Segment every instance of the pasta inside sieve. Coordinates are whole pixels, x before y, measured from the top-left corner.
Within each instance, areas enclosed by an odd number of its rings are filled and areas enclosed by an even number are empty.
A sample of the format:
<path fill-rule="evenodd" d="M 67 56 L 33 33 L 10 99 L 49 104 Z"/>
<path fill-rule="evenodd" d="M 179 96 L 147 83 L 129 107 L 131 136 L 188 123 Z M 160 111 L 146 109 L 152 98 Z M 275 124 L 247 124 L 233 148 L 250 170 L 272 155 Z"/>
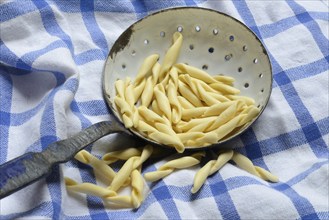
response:
<path fill-rule="evenodd" d="M 209 9 L 184 7 L 164 10 L 148 16 L 132 25 L 120 36 L 111 49 L 109 56 L 104 69 L 104 76 L 103 83 L 105 98 L 112 110 L 115 116 L 120 120 L 120 116 L 114 103 L 114 98 L 116 94 L 114 84 L 117 79 L 123 79 L 127 77 L 135 78 L 139 68 L 145 58 L 150 55 L 155 54 L 159 54 L 159 63 L 161 63 L 167 50 L 171 45 L 172 41 L 172 37 L 175 32 L 180 32 L 183 36 L 183 43 L 177 63 L 185 63 L 204 70 L 211 75 L 223 74 L 235 78 L 234 86 L 241 91 L 240 95 L 247 96 L 255 100 L 255 106 L 260 109 L 260 112 L 254 120 L 234 135 L 221 140 L 215 144 L 220 144 L 238 135 L 244 131 L 261 115 L 267 104 L 271 93 L 272 85 L 272 72 L 269 57 L 264 46 L 254 33 L 246 26 L 239 21 L 225 14 Z M 132 132 L 140 137 L 146 139 L 141 135 L 135 130 L 131 129 Z"/>

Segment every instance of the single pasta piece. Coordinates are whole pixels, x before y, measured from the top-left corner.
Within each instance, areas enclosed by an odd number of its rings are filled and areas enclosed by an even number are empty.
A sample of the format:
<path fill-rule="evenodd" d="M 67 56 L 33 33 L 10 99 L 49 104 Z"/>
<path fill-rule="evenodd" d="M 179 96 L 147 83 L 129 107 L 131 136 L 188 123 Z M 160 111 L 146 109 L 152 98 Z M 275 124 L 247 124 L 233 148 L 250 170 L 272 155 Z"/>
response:
<path fill-rule="evenodd" d="M 196 83 L 200 83 L 202 87 L 203 87 L 205 91 L 213 93 L 222 95 L 222 94 L 221 92 L 216 90 L 209 86 L 210 85 L 198 79 L 194 78 L 192 78 L 192 81 Z"/>
<path fill-rule="evenodd" d="M 265 180 L 268 180 L 272 182 L 278 182 L 279 180 L 278 178 L 269 172 L 257 166 L 254 166 L 251 160 L 250 160 L 245 156 L 237 152 L 234 152 L 232 159 L 237 165 L 237 166 L 246 171 Z"/>
<path fill-rule="evenodd" d="M 243 114 L 235 117 L 231 120 L 224 124 L 218 128 L 213 131 L 217 134 L 218 140 L 220 140 L 236 128 L 239 124 L 240 120 L 242 120 L 246 115 L 247 114 Z"/>
<path fill-rule="evenodd" d="M 159 84 L 155 86 L 154 91 L 155 97 L 157 101 L 157 103 L 162 112 L 164 112 L 165 115 L 170 122 L 171 120 L 171 110 L 170 103 L 167 96 L 166 96 L 164 88 L 162 85 L 163 84 Z"/>
<path fill-rule="evenodd" d="M 203 122 L 193 127 L 186 132 L 204 132 L 215 122 L 213 121 L 208 121 L 210 120 Z"/>
<path fill-rule="evenodd" d="M 131 176 L 131 185 L 132 189 L 131 196 L 131 201 L 133 208 L 139 208 L 143 200 L 143 193 L 144 183 L 143 178 L 139 170 L 137 169 L 136 169 L 132 171 Z"/>
<path fill-rule="evenodd" d="M 205 156 L 205 152 L 198 152 L 196 153 L 195 153 L 190 156 L 185 156 L 168 162 L 161 166 L 157 171 L 149 172 L 145 174 L 144 175 L 145 180 L 148 181 L 153 182 L 161 179 L 167 176 L 172 173 L 175 169 L 182 169 L 190 167 L 200 163 L 201 158 Z"/>
<path fill-rule="evenodd" d="M 189 87 L 196 96 L 200 99 L 202 99 L 202 96 L 201 96 L 199 91 L 196 85 L 196 82 L 191 80 L 193 79 L 187 74 L 181 74 L 179 77 L 180 80 L 188 86 L 189 86 Z"/>
<path fill-rule="evenodd" d="M 157 122 L 164 123 L 165 125 L 166 121 L 164 119 L 151 110 L 145 107 L 145 106 L 142 106 L 138 107 L 139 114 L 143 117 L 144 117 L 146 121 L 150 122 L 151 124 Z"/>
<path fill-rule="evenodd" d="M 134 98 L 137 103 L 137 99 L 138 101 L 141 95 L 144 90 L 146 82 L 146 79 L 144 79 L 136 86 L 134 86 Z"/>
<path fill-rule="evenodd" d="M 232 150 L 228 150 L 218 155 L 217 160 L 211 160 L 199 170 L 196 174 L 194 178 L 194 182 L 193 187 L 191 190 L 192 193 L 196 193 L 202 186 L 206 180 L 208 176 L 209 176 L 215 173 L 231 159 L 233 155 L 233 151 Z"/>
<path fill-rule="evenodd" d="M 147 78 L 144 90 L 143 91 L 141 97 L 141 105 L 147 107 L 149 106 L 153 98 L 153 87 L 152 78 Z"/>
<path fill-rule="evenodd" d="M 212 77 L 214 78 L 214 79 L 220 82 L 224 83 L 228 85 L 232 85 L 235 80 L 233 77 L 226 76 L 222 75 L 216 75 Z"/>
<path fill-rule="evenodd" d="M 241 126 L 251 121 L 259 114 L 260 110 L 260 109 L 253 106 L 249 106 L 241 112 L 241 114 L 245 114 L 246 112 L 247 116 L 242 120 L 241 120 L 240 124 L 237 126 Z"/>
<path fill-rule="evenodd" d="M 173 82 L 171 80 L 168 85 L 167 94 L 169 102 L 171 106 L 171 120 L 173 124 L 177 124 L 181 119 L 182 115 L 182 108 L 177 97 L 177 88 Z"/>
<path fill-rule="evenodd" d="M 182 108 L 182 119 L 185 120 L 189 120 L 193 118 L 199 118 L 204 117 L 202 116 L 206 114 L 205 113 L 213 106 L 209 107 L 198 107 L 187 109 Z M 207 116 L 211 116 L 220 115 L 218 114 L 215 114 L 211 115 L 205 115 Z"/>
<path fill-rule="evenodd" d="M 230 102 L 217 103 L 219 104 L 213 105 L 211 106 L 206 109 L 201 117 L 217 116 L 221 114 L 221 113 L 236 102 L 233 101 L 228 101 Z"/>
<path fill-rule="evenodd" d="M 141 166 L 143 162 L 149 158 L 152 153 L 153 149 L 154 148 L 150 145 L 146 145 L 143 150 L 141 156 L 136 156 L 132 157 L 127 160 L 114 178 L 111 184 L 108 188 L 110 190 L 116 191 L 122 187 L 125 182 L 129 177 L 131 175 L 132 171 L 136 169 L 140 166 Z"/>
<path fill-rule="evenodd" d="M 96 197 L 106 198 L 116 196 L 117 194 L 115 191 L 104 188 L 91 183 L 82 183 L 80 184 L 75 181 L 74 180 L 67 177 L 64 178 L 66 187 L 69 191 L 83 193 L 89 195 L 98 196 Z"/>
<path fill-rule="evenodd" d="M 146 133 L 145 136 L 148 136 L 150 133 L 157 132 L 157 129 L 145 122 L 146 121 L 140 120 L 138 125 L 137 128 L 140 132 L 142 132 Z"/>
<path fill-rule="evenodd" d="M 182 96 L 179 96 L 178 94 L 178 100 L 180 103 L 183 109 L 192 109 L 196 107 L 192 105 L 187 99 Z"/>
<path fill-rule="evenodd" d="M 96 175 L 96 176 L 100 176 L 109 184 L 110 184 L 116 175 L 116 173 L 107 163 L 102 160 L 100 160 L 85 150 L 82 150 L 76 154 L 74 158 L 80 162 L 84 164 L 86 164 L 92 167 Z"/>
<path fill-rule="evenodd" d="M 178 72 L 177 68 L 173 67 L 170 69 L 169 76 L 170 74 L 170 80 L 175 86 L 176 92 L 178 88 Z"/>
<path fill-rule="evenodd" d="M 163 115 L 163 113 L 160 109 L 157 103 L 157 101 L 155 98 L 152 102 L 151 106 L 152 108 L 152 112 L 153 110 L 156 114 L 160 115 Z"/>
<path fill-rule="evenodd" d="M 218 91 L 222 93 L 223 94 L 231 94 L 235 95 L 240 93 L 240 90 L 237 89 L 233 87 L 223 83 L 217 82 L 209 84 L 209 86 Z"/>
<path fill-rule="evenodd" d="M 218 128 L 236 116 L 237 112 L 242 108 L 244 103 L 240 101 L 241 102 L 236 102 L 234 103 L 222 112 L 211 125 L 205 130 L 207 131 L 211 131 Z"/>
<path fill-rule="evenodd" d="M 204 137 L 205 134 L 202 132 L 190 132 L 186 133 L 180 133 L 176 135 L 180 138 L 181 142 L 186 143 L 190 140 L 194 140 Z"/>
<path fill-rule="evenodd" d="M 152 80 L 153 86 L 157 84 L 159 77 L 161 66 L 157 61 L 152 68 Z"/>
<path fill-rule="evenodd" d="M 223 95 L 217 93 L 209 92 L 208 93 L 208 94 L 217 100 L 222 103 L 223 102 L 228 102 L 231 100 L 227 98 Z"/>
<path fill-rule="evenodd" d="M 211 123 L 215 121 L 217 117 L 215 116 L 211 116 L 213 117 L 198 118 L 192 119 L 188 122 L 186 123 L 176 125 L 181 129 L 182 129 L 182 131 L 186 132 L 198 125 L 202 123 Z"/>
<path fill-rule="evenodd" d="M 110 152 L 103 155 L 102 160 L 107 164 L 111 164 L 119 160 L 128 160 L 130 157 L 139 156 L 141 155 L 141 150 L 137 148 L 128 148 L 123 150 Z"/>
<path fill-rule="evenodd" d="M 247 105 L 254 105 L 255 103 L 254 99 L 253 99 L 249 97 L 244 96 L 232 95 L 227 95 L 228 98 L 232 100 L 240 100 L 244 101 Z"/>
<path fill-rule="evenodd" d="M 116 92 L 119 96 L 120 98 L 125 99 L 125 84 L 123 80 L 119 79 L 115 81 L 115 86 Z"/>
<path fill-rule="evenodd" d="M 131 108 L 133 108 L 135 103 L 135 101 L 134 88 L 132 84 L 129 84 L 125 89 L 125 99 L 127 103 L 128 103 Z"/>
<path fill-rule="evenodd" d="M 135 79 L 134 84 L 137 85 L 151 72 L 152 68 L 155 64 L 159 58 L 159 56 L 158 54 L 155 54 L 151 55 L 146 58 L 145 59 L 142 64 Z"/>
<path fill-rule="evenodd" d="M 215 98 L 207 93 L 203 87 L 198 83 L 196 83 L 196 86 L 202 100 L 209 106 L 215 105 L 222 102 L 219 101 Z"/>
<path fill-rule="evenodd" d="M 180 153 L 182 153 L 185 149 L 183 144 L 179 139 L 173 138 L 169 135 L 165 133 L 157 131 L 154 132 L 148 135 L 148 137 L 157 142 L 160 143 L 171 146 L 175 147 L 176 151 Z"/>
<path fill-rule="evenodd" d="M 183 39 L 181 33 L 177 32 L 175 32 L 173 36 L 173 43 L 171 47 L 169 48 L 164 57 L 163 63 L 162 63 L 159 75 L 159 77 L 161 80 L 163 79 L 166 72 L 168 72 L 171 67 L 175 64 L 180 52 L 181 47 Z"/>
<path fill-rule="evenodd" d="M 192 66 L 184 64 L 185 63 L 178 63 L 180 64 L 175 64 L 175 67 L 179 69 L 180 72 L 189 74 L 190 76 L 203 81 L 206 83 L 216 83 L 217 81 L 210 75 L 206 72 L 202 70 Z"/>
<path fill-rule="evenodd" d="M 279 181 L 278 177 L 274 175 L 268 171 L 258 166 L 255 166 L 255 168 L 258 173 L 263 180 L 274 182 L 274 183 L 279 182 Z"/>
<path fill-rule="evenodd" d="M 201 101 L 199 99 L 190 89 L 186 84 L 180 81 L 179 80 L 178 85 L 179 91 L 182 96 L 196 107 L 202 107 L 203 105 Z"/>
<path fill-rule="evenodd" d="M 123 122 L 125 126 L 125 127 L 129 128 L 133 127 L 133 122 L 132 120 L 133 114 L 132 110 L 129 105 L 124 99 L 117 96 L 115 98 L 114 96 L 114 101 L 118 108 L 119 108 L 122 118 Z"/>

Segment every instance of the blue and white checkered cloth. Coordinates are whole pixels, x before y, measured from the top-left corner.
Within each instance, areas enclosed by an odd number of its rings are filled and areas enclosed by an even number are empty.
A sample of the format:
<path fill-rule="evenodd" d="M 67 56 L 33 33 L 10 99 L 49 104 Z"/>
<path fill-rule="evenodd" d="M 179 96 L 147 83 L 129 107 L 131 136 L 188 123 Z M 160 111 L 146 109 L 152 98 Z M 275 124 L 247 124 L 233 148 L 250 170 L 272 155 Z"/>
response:
<path fill-rule="evenodd" d="M 265 182 L 230 164 L 225 165 L 219 172 L 209 178 L 199 194 L 191 195 L 190 191 L 196 168 L 179 171 L 157 183 L 148 185 L 149 192 L 139 210 L 118 210 L 104 206 L 100 199 L 78 194 L 67 194 L 62 176 L 69 176 L 81 182 L 96 182 L 90 168 L 73 161 L 56 167 L 51 176 L 1 200 L 1 219 L 229 219 L 329 219 L 328 188 L 328 139 L 329 135 L 328 80 L 329 45 L 328 36 L 328 1 L 255 1 L 179 0 L 158 1 L 154 0 L 68 0 L 24 0 L 12 1 L 0 0 L 0 151 L 2 163 L 30 151 L 41 151 L 53 142 L 70 136 L 96 122 L 109 119 L 109 113 L 102 96 L 101 78 L 104 62 L 114 41 L 130 24 L 152 12 L 169 7 L 180 6 L 198 6 L 215 9 L 233 16 L 248 25 L 264 43 L 270 54 L 274 74 L 273 91 L 267 109 L 253 127 L 229 144 L 236 146 L 240 152 L 246 155 L 256 164 L 270 171 L 279 177 L 280 183 Z M 92 148 L 88 148 L 93 154 L 100 155 L 110 147 L 128 145 L 133 140 L 124 140 L 118 135 L 111 135 L 96 142 Z M 156 169 L 163 161 L 146 167 L 147 171 Z"/>

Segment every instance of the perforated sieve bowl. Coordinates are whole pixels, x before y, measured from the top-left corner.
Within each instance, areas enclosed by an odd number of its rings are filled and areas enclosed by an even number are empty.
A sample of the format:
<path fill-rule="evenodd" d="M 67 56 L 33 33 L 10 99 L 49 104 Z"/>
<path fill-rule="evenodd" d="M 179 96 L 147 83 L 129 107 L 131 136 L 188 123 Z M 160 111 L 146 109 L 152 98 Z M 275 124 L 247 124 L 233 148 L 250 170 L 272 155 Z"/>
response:
<path fill-rule="evenodd" d="M 103 81 L 103 85 L 104 95 L 107 102 L 117 119 L 121 122 L 121 118 L 114 103 L 114 98 L 116 94 L 114 83 L 118 79 L 124 79 L 127 77 L 135 78 L 139 68 L 146 57 L 155 53 L 160 55 L 159 63 L 161 63 L 166 52 L 172 43 L 172 37 L 175 32 L 180 32 L 183 36 L 183 42 L 180 55 L 176 63 L 186 63 L 204 70 L 212 75 L 223 74 L 235 78 L 234 86 L 241 91 L 240 95 L 251 97 L 255 100 L 255 106 L 260 108 L 260 112 L 249 125 L 233 135 L 225 138 L 214 144 L 204 147 L 212 147 L 217 146 L 237 136 L 250 127 L 261 114 L 265 108 L 269 100 L 272 88 L 272 72 L 270 60 L 266 50 L 262 43 L 254 33 L 245 25 L 229 15 L 213 10 L 202 8 L 183 7 L 163 10 L 150 15 L 136 22 L 123 32 L 116 41 L 111 49 L 104 68 Z M 129 129 L 132 133 L 155 144 L 160 144 L 146 138 L 133 129 Z"/>

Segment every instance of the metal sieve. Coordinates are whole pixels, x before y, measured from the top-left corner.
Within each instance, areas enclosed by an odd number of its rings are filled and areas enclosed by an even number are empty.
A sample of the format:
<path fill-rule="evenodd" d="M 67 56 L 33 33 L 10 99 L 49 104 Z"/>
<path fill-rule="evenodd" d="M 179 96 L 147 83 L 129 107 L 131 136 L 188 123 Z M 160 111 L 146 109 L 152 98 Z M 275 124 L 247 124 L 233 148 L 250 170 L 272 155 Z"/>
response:
<path fill-rule="evenodd" d="M 268 102 L 272 87 L 272 75 L 270 61 L 265 48 L 255 34 L 243 24 L 230 16 L 210 9 L 182 7 L 163 10 L 150 15 L 132 25 L 124 31 L 114 44 L 110 52 L 104 68 L 103 79 L 103 85 L 104 97 L 117 120 L 99 122 L 82 131 L 70 138 L 53 143 L 42 152 L 35 153 L 31 152 L 0 165 L 0 199 L 48 175 L 51 171 L 51 166 L 68 161 L 80 150 L 107 134 L 121 132 L 132 133 L 145 140 L 154 144 L 159 145 L 158 143 L 146 138 L 133 129 L 128 130 L 123 127 L 120 117 L 114 104 L 115 91 L 114 82 L 118 79 L 123 79 L 128 76 L 134 79 L 143 60 L 149 55 L 156 53 L 160 55 L 160 64 L 166 51 L 170 46 L 173 33 L 177 31 L 182 33 L 184 40 L 178 62 L 187 63 L 202 69 L 213 75 L 221 73 L 235 78 L 234 86 L 241 90 L 241 95 L 253 98 L 260 112 L 254 120 L 238 132 L 212 145 L 205 147 L 212 147 L 217 146 L 237 136 L 247 129 L 258 118 L 265 108 Z"/>
<path fill-rule="evenodd" d="M 119 121 L 120 117 L 114 103 L 115 92 L 114 83 L 117 79 L 123 79 L 128 76 L 134 79 L 141 64 L 146 57 L 155 53 L 160 55 L 159 63 L 161 63 L 165 53 L 172 43 L 172 35 L 178 31 L 183 35 L 183 45 L 177 63 L 186 63 L 204 70 L 213 75 L 222 74 L 234 77 L 235 81 L 234 86 L 240 90 L 242 95 L 250 97 L 254 99 L 257 107 L 260 108 L 260 112 L 254 120 L 238 132 L 233 135 L 219 141 L 214 145 L 218 145 L 237 136 L 250 127 L 251 124 L 258 118 L 265 108 L 267 104 L 271 93 L 272 85 L 272 74 L 270 61 L 265 48 L 259 39 L 249 28 L 239 21 L 228 15 L 213 10 L 202 8 L 183 7 L 178 8 L 167 9 L 150 15 L 130 26 L 117 40 L 114 44 L 109 54 L 104 70 L 104 77 L 103 82 L 105 99 Z M 144 139 L 146 138 L 141 135 L 135 130 L 131 129 L 134 134 Z M 153 140 L 147 140 L 152 142 L 156 144 Z"/>

